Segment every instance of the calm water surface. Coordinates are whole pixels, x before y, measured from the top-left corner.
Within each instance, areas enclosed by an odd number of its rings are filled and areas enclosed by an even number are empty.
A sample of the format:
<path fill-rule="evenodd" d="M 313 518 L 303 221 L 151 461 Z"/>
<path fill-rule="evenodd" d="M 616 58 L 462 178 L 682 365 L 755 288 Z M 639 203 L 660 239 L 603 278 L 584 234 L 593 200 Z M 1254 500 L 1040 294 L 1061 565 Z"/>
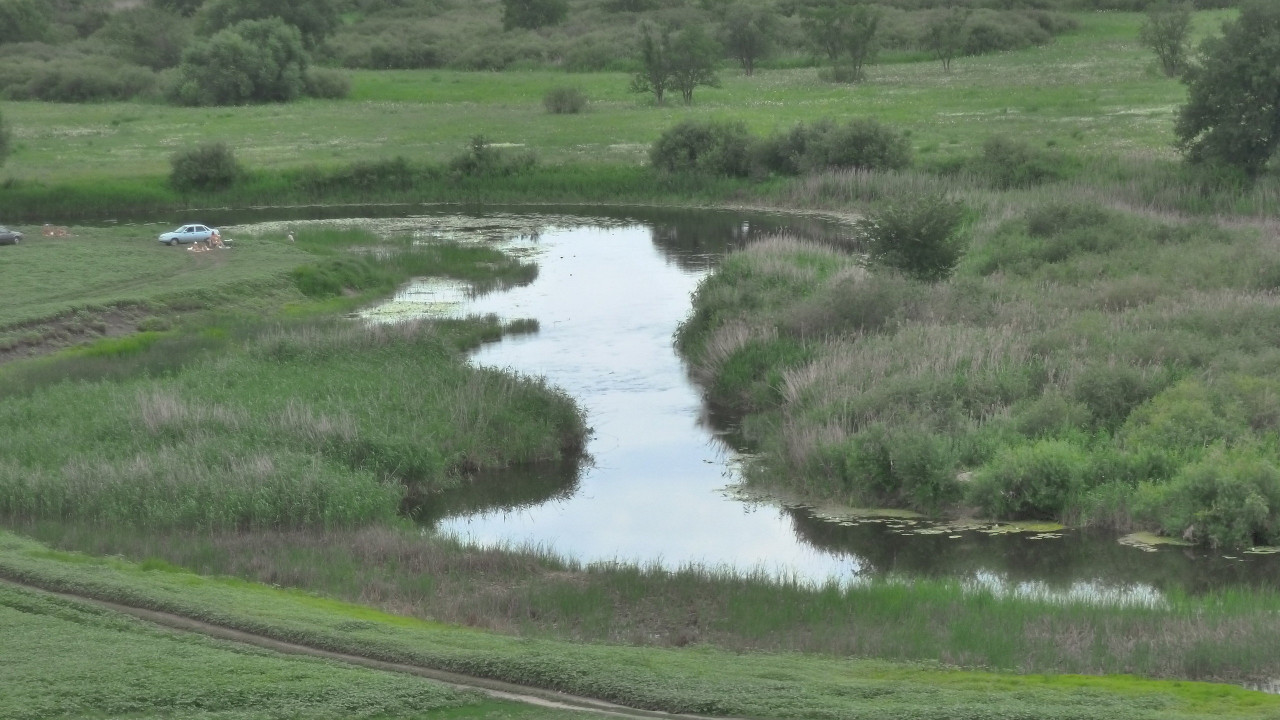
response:
<path fill-rule="evenodd" d="M 341 221 L 369 223 L 384 231 L 498 244 L 538 262 L 539 276 L 531 285 L 473 298 L 458 284 L 425 281 L 409 284 L 393 299 L 364 313 L 374 322 L 424 315 L 495 314 L 505 319 L 535 318 L 540 331 L 487 345 L 473 355 L 476 363 L 542 377 L 573 395 L 585 407 L 593 432 L 584 463 L 488 474 L 462 490 L 421 500 L 409 510 L 425 525 L 486 545 L 535 545 L 584 562 L 622 561 L 673 568 L 696 565 L 766 573 L 820 582 L 882 574 L 958 578 L 1006 591 L 1148 602 L 1170 588 L 1194 591 L 1231 585 L 1274 586 L 1280 577 L 1276 556 L 1224 555 L 1183 548 L 1140 549 L 1110 536 L 1081 533 L 992 533 L 989 528 L 941 527 L 909 520 L 836 518 L 802 507 L 746 500 L 736 491 L 738 454 L 730 430 L 712 419 L 672 346 L 672 334 L 690 310 L 690 295 L 728 249 L 782 230 L 814 239 L 848 232 L 832 222 L 728 212 L 639 210 L 592 211 L 590 218 L 548 208 L 465 214 L 450 208 L 406 216 L 403 208 L 385 211 L 382 219 Z"/>

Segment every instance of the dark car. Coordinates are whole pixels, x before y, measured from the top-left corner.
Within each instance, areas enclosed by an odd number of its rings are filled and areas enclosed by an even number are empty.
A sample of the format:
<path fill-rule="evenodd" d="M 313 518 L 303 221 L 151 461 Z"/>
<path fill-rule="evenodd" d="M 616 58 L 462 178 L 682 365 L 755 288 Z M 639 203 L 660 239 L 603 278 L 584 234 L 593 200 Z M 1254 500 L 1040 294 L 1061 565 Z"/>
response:
<path fill-rule="evenodd" d="M 173 231 L 164 233 L 159 236 L 159 242 L 172 246 L 178 244 L 183 244 L 207 241 L 217 230 L 200 224 L 190 224 L 181 227 Z"/>
<path fill-rule="evenodd" d="M 0 226 L 0 245 L 17 245 L 24 237 L 22 233 Z"/>

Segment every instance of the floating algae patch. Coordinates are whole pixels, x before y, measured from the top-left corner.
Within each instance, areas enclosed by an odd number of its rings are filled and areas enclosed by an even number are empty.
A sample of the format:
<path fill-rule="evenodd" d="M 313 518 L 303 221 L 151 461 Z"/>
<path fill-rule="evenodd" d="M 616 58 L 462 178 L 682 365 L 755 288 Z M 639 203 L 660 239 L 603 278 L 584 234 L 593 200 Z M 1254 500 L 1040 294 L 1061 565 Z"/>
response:
<path fill-rule="evenodd" d="M 1254 555 L 1265 555 L 1280 554 L 1280 547 L 1264 546 L 1256 546 L 1242 552 L 1243 554 Z"/>
<path fill-rule="evenodd" d="M 1191 543 L 1178 539 L 1158 535 L 1148 532 L 1137 532 L 1124 536 L 1119 539 L 1120 544 L 1148 552 L 1154 552 L 1161 546 L 1178 546 L 1182 547 L 1191 546 Z"/>
<path fill-rule="evenodd" d="M 391 323 L 428 317 L 455 317 L 460 314 L 471 290 L 469 283 L 447 278 L 421 278 L 410 283 L 388 301 L 360 311 L 358 317 L 372 322 Z"/>

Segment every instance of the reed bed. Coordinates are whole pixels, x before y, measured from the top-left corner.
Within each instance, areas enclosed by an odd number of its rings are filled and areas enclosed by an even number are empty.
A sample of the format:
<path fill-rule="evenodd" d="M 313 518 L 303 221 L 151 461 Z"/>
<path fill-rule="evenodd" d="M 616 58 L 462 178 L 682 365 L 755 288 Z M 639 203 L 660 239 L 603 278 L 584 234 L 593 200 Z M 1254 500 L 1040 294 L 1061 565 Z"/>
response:
<path fill-rule="evenodd" d="M 775 240 L 738 251 L 701 287 L 677 341 L 716 402 L 743 411 L 746 438 L 763 451 L 748 471 L 752 479 L 855 505 L 890 503 L 933 512 L 953 512 L 960 502 L 1000 516 L 1050 518 L 1121 529 L 1137 527 L 1188 535 L 1208 544 L 1249 545 L 1280 541 L 1269 510 L 1253 523 L 1233 521 L 1238 509 L 1224 499 L 1233 490 L 1203 488 L 1208 466 L 1225 476 L 1241 455 L 1268 468 L 1280 466 L 1269 398 L 1277 382 L 1276 353 L 1265 339 L 1278 336 L 1275 287 L 1280 287 L 1274 232 L 1266 223 L 1243 227 L 1148 212 L 1123 212 L 1067 200 L 1028 202 L 972 228 L 968 250 L 951 280 L 930 285 L 882 270 L 867 273 L 862 257 Z M 1280 489 L 1260 479 L 1252 492 L 1266 498 Z M 1220 501 L 1233 509 L 1195 515 Z"/>

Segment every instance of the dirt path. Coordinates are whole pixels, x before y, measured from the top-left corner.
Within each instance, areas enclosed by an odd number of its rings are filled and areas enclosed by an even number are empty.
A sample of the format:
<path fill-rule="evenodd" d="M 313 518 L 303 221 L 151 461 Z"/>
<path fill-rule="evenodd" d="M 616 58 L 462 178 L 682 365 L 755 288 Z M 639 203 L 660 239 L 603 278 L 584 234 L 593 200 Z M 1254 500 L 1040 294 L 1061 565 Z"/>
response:
<path fill-rule="evenodd" d="M 0 583 L 42 593 L 80 603 L 100 607 L 174 630 L 195 633 L 223 640 L 251 645 L 282 653 L 321 658 L 383 671 L 409 674 L 439 682 L 457 689 L 476 691 L 495 699 L 528 704 L 546 708 L 589 713 L 601 716 L 638 719 L 667 718 L 675 720 L 733 720 L 729 718 L 665 712 L 634 708 L 592 698 L 572 695 L 555 691 L 413 665 L 389 662 L 275 639 L 170 613 L 129 606 L 85 596 L 53 591 L 34 585 L 0 578 Z"/>

